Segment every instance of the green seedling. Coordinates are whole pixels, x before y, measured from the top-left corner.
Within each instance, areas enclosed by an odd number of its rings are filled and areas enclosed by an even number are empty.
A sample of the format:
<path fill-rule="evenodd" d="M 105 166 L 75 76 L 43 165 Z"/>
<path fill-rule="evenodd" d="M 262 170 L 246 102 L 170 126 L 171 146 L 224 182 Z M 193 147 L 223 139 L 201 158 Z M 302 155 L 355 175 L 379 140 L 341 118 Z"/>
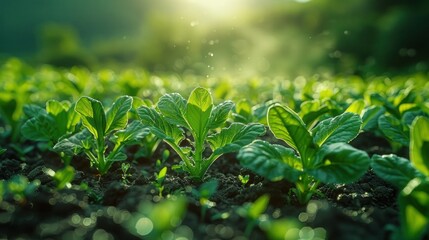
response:
<path fill-rule="evenodd" d="M 127 184 L 129 183 L 128 178 L 132 176 L 133 175 L 128 172 L 131 166 L 129 163 L 122 163 L 121 165 L 122 177 L 121 175 L 122 181 L 123 184 Z"/>
<path fill-rule="evenodd" d="M 259 224 L 259 223 L 267 218 L 268 217 L 263 214 L 265 212 L 269 202 L 269 196 L 267 195 L 263 195 L 257 199 L 252 203 L 248 203 L 238 208 L 237 209 L 237 213 L 242 217 L 246 219 L 247 223 L 245 231 L 245 236 L 250 237 L 251 234 L 255 226 Z"/>
<path fill-rule="evenodd" d="M 207 210 L 217 205 L 216 204 L 215 202 L 210 201 L 210 198 L 216 193 L 219 184 L 217 180 L 212 180 L 202 184 L 198 189 L 199 190 L 193 189 L 192 190 L 192 194 L 193 194 L 195 198 L 199 199 L 199 201 L 201 208 L 201 219 L 205 219 L 206 214 Z"/>
<path fill-rule="evenodd" d="M 126 145 L 134 144 L 139 141 L 150 132 L 143 126 L 140 121 L 134 121 L 128 124 L 128 118 L 127 114 L 131 107 L 132 102 L 132 98 L 128 96 L 122 96 L 117 99 L 106 113 L 102 104 L 97 100 L 87 97 L 82 97 L 76 104 L 75 110 L 81 117 L 84 130 L 70 137 L 63 139 L 54 146 L 54 150 L 72 156 L 84 152 L 89 159 L 91 166 L 95 167 L 102 176 L 106 173 L 114 162 L 126 160 L 127 156 L 121 151 Z M 108 148 L 108 142 L 112 143 L 114 147 Z"/>
<path fill-rule="evenodd" d="M 27 199 L 32 193 L 36 191 L 40 184 L 40 180 L 35 180 L 31 182 L 27 179 L 27 177 L 20 175 L 14 175 L 14 176 L 7 180 L 2 180 L 0 181 L 0 185 L 2 185 L 3 193 L 3 199 L 6 199 L 11 198 L 15 201 L 20 204 L 25 204 L 27 200 Z"/>
<path fill-rule="evenodd" d="M 401 228 L 396 234 L 394 239 L 415 240 L 422 239 L 429 236 L 429 119 L 424 117 L 417 117 L 413 122 L 410 129 L 411 133 L 410 140 L 410 160 L 394 155 L 373 155 L 373 161 L 372 166 L 377 175 L 398 188 L 401 191 L 398 198 L 398 202 L 400 213 Z"/>
<path fill-rule="evenodd" d="M 271 144 L 265 141 L 257 140 L 240 150 L 238 157 L 242 165 L 272 181 L 277 181 L 285 179 L 295 183 L 296 188 L 292 189 L 301 205 L 307 203 L 311 198 L 313 194 L 317 192 L 317 188 L 320 183 L 350 183 L 361 177 L 368 169 L 370 162 L 368 155 L 363 151 L 354 148 L 346 144 L 358 135 L 362 121 L 358 115 L 349 111 L 335 117 L 326 119 L 320 122 L 312 129 L 308 129 L 298 114 L 289 108 L 279 105 L 274 105 L 269 109 L 267 117 L 268 126 L 275 137 L 285 142 L 290 148 L 281 145 Z"/>
<path fill-rule="evenodd" d="M 55 171 L 51 169 L 44 169 L 45 173 L 52 177 L 56 183 L 57 189 L 70 188 L 72 187 L 71 182 L 73 181 L 75 174 L 75 169 L 71 166 L 66 166 L 65 168 Z"/>
<path fill-rule="evenodd" d="M 239 176 L 238 174 L 238 179 L 239 179 L 243 186 L 247 184 L 250 179 L 250 176 L 248 174 L 244 175 L 244 176 L 240 174 Z"/>
<path fill-rule="evenodd" d="M 225 125 L 229 114 L 234 105 L 231 101 L 226 101 L 216 106 L 213 105 L 212 95 L 207 89 L 201 88 L 196 88 L 192 92 L 187 101 L 179 93 L 167 94 L 162 96 L 157 104 L 157 109 L 144 106 L 140 107 L 137 111 L 143 123 L 149 126 L 151 132 L 168 144 L 180 157 L 183 162 L 183 169 L 188 172 L 191 177 L 201 182 L 208 168 L 223 154 L 237 151 L 265 132 L 264 126 L 260 124 L 252 124 L 232 123 L 229 127 L 216 131 Z M 208 157 L 204 156 L 207 144 L 210 148 L 211 152 Z M 186 138 L 188 145 L 181 144 Z M 190 134 L 185 134 L 184 129 Z"/>
<path fill-rule="evenodd" d="M 161 198 L 164 188 L 164 182 L 167 172 L 167 167 L 163 167 L 159 172 L 160 173 L 155 173 L 155 180 L 154 184 L 157 189 L 158 189 L 159 195 Z"/>
<path fill-rule="evenodd" d="M 156 168 L 158 169 L 162 167 L 169 157 L 170 155 L 170 151 L 167 149 L 165 149 L 162 153 L 161 159 L 157 159 L 156 162 Z"/>

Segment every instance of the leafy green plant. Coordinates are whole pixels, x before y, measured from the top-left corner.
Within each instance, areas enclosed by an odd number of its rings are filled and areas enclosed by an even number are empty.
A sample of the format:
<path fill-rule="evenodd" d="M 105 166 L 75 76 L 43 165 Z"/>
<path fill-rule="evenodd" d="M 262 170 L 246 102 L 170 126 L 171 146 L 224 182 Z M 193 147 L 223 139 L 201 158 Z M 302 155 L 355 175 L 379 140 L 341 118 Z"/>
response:
<path fill-rule="evenodd" d="M 429 119 L 424 117 L 417 117 L 411 125 L 410 160 L 394 155 L 373 155 L 373 161 L 372 166 L 377 175 L 401 190 L 398 199 L 398 203 L 400 211 L 400 216 L 401 226 L 400 231 L 395 234 L 397 239 L 413 240 L 422 239 L 424 235 L 428 236 L 429 232 Z"/>
<path fill-rule="evenodd" d="M 49 100 L 46 104 L 46 108 L 44 109 L 36 105 L 28 105 L 24 106 L 24 113 L 30 118 L 21 126 L 21 132 L 24 137 L 33 141 L 48 142 L 51 147 L 64 135 L 74 133 L 75 127 L 80 121 L 79 116 L 74 110 L 74 105 L 67 101 L 61 102 L 54 100 Z"/>
<path fill-rule="evenodd" d="M 6 199 L 11 198 L 15 201 L 21 204 L 24 204 L 27 200 L 28 197 L 38 188 L 40 184 L 40 180 L 35 180 L 30 182 L 27 177 L 20 175 L 15 175 L 10 178 L 11 179 L 5 180 L 1 180 L 0 183 L 1 187 L 3 190 L 3 199 Z"/>
<path fill-rule="evenodd" d="M 39 146 L 43 145 L 47 148 L 52 150 L 52 147 L 62 138 L 75 132 L 75 129 L 80 120 L 79 115 L 74 110 L 74 105 L 67 101 L 61 102 L 54 100 L 49 100 L 46 104 L 46 108 L 44 109 L 36 105 L 28 105 L 24 106 L 24 113 L 30 118 L 25 121 L 21 128 L 21 133 L 26 138 L 38 142 Z M 70 165 L 71 156 L 61 156 L 63 161 L 66 166 Z"/>
<path fill-rule="evenodd" d="M 149 126 L 151 132 L 168 144 L 179 155 L 183 162 L 183 169 L 188 172 L 191 177 L 197 180 L 202 180 L 204 175 L 213 162 L 223 154 L 237 151 L 241 148 L 265 132 L 264 126 L 260 124 L 251 124 L 247 125 L 240 123 L 232 123 L 229 127 L 224 128 L 217 132 L 216 130 L 224 126 L 228 118 L 230 112 L 234 105 L 231 101 L 226 101 L 214 107 L 212 96 L 208 90 L 200 87 L 193 90 L 187 101 L 179 93 L 167 94 L 162 96 L 157 104 L 157 109 L 144 106 L 140 107 L 137 111 L 143 123 Z M 204 157 L 206 146 L 206 141 L 211 149 L 209 157 Z M 182 144 L 186 138 L 188 146 Z M 185 135 L 184 130 L 188 131 L 189 135 Z"/>
<path fill-rule="evenodd" d="M 131 166 L 129 163 L 124 162 L 124 163 L 121 164 L 121 169 L 122 173 L 121 177 L 122 181 L 123 184 L 127 184 L 129 183 L 128 178 L 132 176 L 133 175 L 128 172 Z"/>
<path fill-rule="evenodd" d="M 201 208 L 201 218 L 205 220 L 206 214 L 208 209 L 213 207 L 217 204 L 209 199 L 216 193 L 219 183 L 217 180 L 212 180 L 201 184 L 201 186 L 197 189 L 192 189 L 192 194 L 193 194 L 195 198 L 199 199 L 199 201 Z"/>
<path fill-rule="evenodd" d="M 290 108 L 279 105 L 274 105 L 269 109 L 267 117 L 268 126 L 275 137 L 285 142 L 290 148 L 281 145 L 271 144 L 265 141 L 257 140 L 241 149 L 237 157 L 243 166 L 273 181 L 284 179 L 294 182 L 296 187 L 292 190 L 300 203 L 307 203 L 315 192 L 320 183 L 349 183 L 355 181 L 365 173 L 371 161 L 365 152 L 354 148 L 346 143 L 355 138 L 360 131 L 361 121 L 359 115 L 349 112 L 343 113 L 335 117 L 326 119 L 320 122 L 312 129 L 308 129 L 302 119 Z"/>
<path fill-rule="evenodd" d="M 250 237 L 251 234 L 254 228 L 260 221 L 264 220 L 264 218 L 268 218 L 262 214 L 265 212 L 268 205 L 270 199 L 268 195 L 263 195 L 257 199 L 252 203 L 248 203 L 241 206 L 237 208 L 237 213 L 242 217 L 246 219 L 247 223 L 245 231 L 245 236 Z"/>
<path fill-rule="evenodd" d="M 121 151 L 126 145 L 133 144 L 141 140 L 149 131 L 138 121 L 134 121 L 128 124 L 128 118 L 127 114 L 131 107 L 132 102 L 132 98 L 128 96 L 122 96 L 115 101 L 110 109 L 106 113 L 100 101 L 87 97 L 80 98 L 76 104 L 75 110 L 80 116 L 85 129 L 78 133 L 62 140 L 54 146 L 54 150 L 58 152 L 63 152 L 69 155 L 75 155 L 84 152 L 89 159 L 92 166 L 96 168 L 101 175 L 105 174 L 114 162 L 126 160 L 127 156 Z M 108 142 L 112 143 L 114 146 L 109 148 Z"/>
<path fill-rule="evenodd" d="M 73 180 L 75 176 L 75 169 L 71 166 L 66 166 L 65 168 L 55 171 L 49 168 L 44 170 L 45 173 L 52 177 L 56 183 L 57 187 L 57 189 L 69 188 L 71 187 L 71 183 Z"/>
<path fill-rule="evenodd" d="M 159 196 L 162 197 L 162 195 L 164 188 L 164 183 L 163 185 L 167 172 L 167 167 L 163 167 L 159 172 L 160 173 L 155 173 L 155 180 L 154 184 L 155 186 L 158 190 Z"/>
<path fill-rule="evenodd" d="M 8 149 L 0 148 L 0 155 L 6 152 L 7 150 Z"/>

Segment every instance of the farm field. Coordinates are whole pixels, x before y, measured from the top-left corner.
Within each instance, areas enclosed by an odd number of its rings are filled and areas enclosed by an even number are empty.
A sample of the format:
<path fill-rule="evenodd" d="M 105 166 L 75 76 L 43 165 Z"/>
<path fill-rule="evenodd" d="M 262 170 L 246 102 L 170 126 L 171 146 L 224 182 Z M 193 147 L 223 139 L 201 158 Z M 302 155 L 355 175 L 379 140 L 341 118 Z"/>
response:
<path fill-rule="evenodd" d="M 156 76 L 135 68 L 116 73 L 111 70 L 89 71 L 83 68 L 58 69 L 50 67 L 32 68 L 17 59 L 10 59 L 1 68 L 1 160 L 0 164 L 1 184 L 1 237 L 11 239 L 278 239 L 427 239 L 429 199 L 428 163 L 429 109 L 427 75 L 418 74 L 393 78 L 379 76 L 369 80 L 356 77 L 338 77 L 329 80 L 322 77 L 269 80 L 257 77 L 250 82 L 228 79 L 213 79 L 179 78 L 173 75 Z"/>
<path fill-rule="evenodd" d="M 52 1 L 2 0 L 0 11 L 0 239 L 64 239 L 113 240 L 117 239 L 192 240 L 429 240 L 429 30 L 429 1 L 353 0 L 346 1 L 324 0 L 180 0 L 127 0 L 76 0 Z"/>

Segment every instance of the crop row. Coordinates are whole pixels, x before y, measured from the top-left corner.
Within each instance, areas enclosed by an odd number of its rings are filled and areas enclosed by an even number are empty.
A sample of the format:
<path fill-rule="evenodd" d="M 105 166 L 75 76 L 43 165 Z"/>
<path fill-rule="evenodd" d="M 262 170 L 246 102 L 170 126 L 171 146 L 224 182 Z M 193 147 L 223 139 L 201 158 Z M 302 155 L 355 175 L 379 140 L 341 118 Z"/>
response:
<path fill-rule="evenodd" d="M 139 146 L 149 158 L 161 141 L 167 144 L 181 160 L 180 169 L 197 181 L 206 181 L 205 174 L 212 164 L 224 154 L 235 153 L 242 166 L 274 182 L 284 179 L 296 185 L 291 193 L 301 205 L 308 203 L 321 183 L 350 183 L 356 181 L 371 167 L 381 177 L 401 190 L 397 203 L 401 212 L 401 228 L 398 232 L 403 239 L 419 239 L 427 230 L 429 223 L 429 104 L 426 100 L 428 93 L 426 80 L 410 79 L 392 81 L 388 79 L 375 80 L 368 84 L 359 80 L 326 82 L 317 80 L 297 79 L 293 82 L 281 81 L 265 85 L 257 81 L 253 87 L 249 84 L 242 89 L 253 89 L 256 93 L 239 94 L 241 86 L 236 86 L 235 93 L 221 84 L 210 86 L 214 95 L 207 88 L 197 87 L 191 91 L 187 100 L 179 93 L 171 93 L 166 86 L 130 86 L 133 82 L 143 84 L 133 76 L 125 79 L 126 73 L 118 77 L 111 72 L 94 74 L 78 69 L 70 70 L 88 75 L 82 78 L 69 72 L 46 69 L 27 75 L 20 64 L 11 60 L 1 72 L 2 78 L 23 76 L 16 79 L 1 82 L 4 86 L 1 102 L 2 146 L 7 148 L 22 149 L 25 140 L 35 141 L 41 150 L 57 152 L 66 167 L 51 174 L 56 180 L 59 188 L 66 187 L 72 181 L 74 172 L 71 166 L 74 156 L 85 156 L 92 166 L 103 177 L 116 162 L 123 162 L 132 158 L 126 150 L 130 146 Z M 391 144 L 393 153 L 400 153 L 400 149 L 409 149 L 409 156 L 401 157 L 394 155 L 373 155 L 347 144 L 364 131 L 382 136 Z M 43 88 L 55 83 L 40 79 L 37 74 L 61 79 L 53 92 Z M 103 90 L 97 93 L 93 78 L 104 81 L 110 77 L 110 81 L 104 82 L 103 88 L 110 87 L 114 93 L 107 93 Z M 20 193 L 12 183 L 25 179 L 3 181 L 2 191 Z M 164 167 L 157 175 L 158 187 L 162 193 L 162 180 L 167 172 Z M 101 102 L 95 98 L 122 95 L 112 101 Z M 47 100 L 43 108 L 39 103 L 46 98 L 67 100 Z M 254 203 L 264 205 L 266 196 Z M 109 109 L 102 105 L 111 102 Z M 15 194 L 22 199 L 24 194 Z M 225 98 L 232 99 L 221 102 Z"/>

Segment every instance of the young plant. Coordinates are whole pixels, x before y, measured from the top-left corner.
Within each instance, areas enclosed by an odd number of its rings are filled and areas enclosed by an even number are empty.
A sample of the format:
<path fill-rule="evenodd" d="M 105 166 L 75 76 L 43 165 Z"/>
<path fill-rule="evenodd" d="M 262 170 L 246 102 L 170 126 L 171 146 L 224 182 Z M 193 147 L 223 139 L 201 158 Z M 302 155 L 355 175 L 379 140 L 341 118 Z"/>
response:
<path fill-rule="evenodd" d="M 49 168 L 45 169 L 44 172 L 48 175 L 52 177 L 56 183 L 57 187 L 57 189 L 70 188 L 71 188 L 71 183 L 73 180 L 75 176 L 75 169 L 71 166 L 66 166 L 65 168 L 55 171 Z"/>
<path fill-rule="evenodd" d="M 247 184 L 250 179 L 250 176 L 247 174 L 243 176 L 244 175 L 239 174 L 238 177 L 238 178 L 242 184 L 243 186 Z"/>
<path fill-rule="evenodd" d="M 128 172 L 131 166 L 129 163 L 122 163 L 121 165 L 122 177 L 121 175 L 122 183 L 126 185 L 127 184 L 129 183 L 128 178 L 132 176 L 133 175 Z"/>
<path fill-rule="evenodd" d="M 198 189 L 199 190 L 193 189 L 192 190 L 192 194 L 198 199 L 201 206 L 201 218 L 204 220 L 208 209 L 213 207 L 217 204 L 209 199 L 216 193 L 219 184 L 217 180 L 212 180 L 202 184 Z"/>
<path fill-rule="evenodd" d="M 257 140 L 240 150 L 238 157 L 242 165 L 272 181 L 276 181 L 284 179 L 294 182 L 296 187 L 292 190 L 301 204 L 308 203 L 320 183 L 350 183 L 361 177 L 369 167 L 370 160 L 367 154 L 346 144 L 357 136 L 360 130 L 361 122 L 360 116 L 349 111 L 335 117 L 326 119 L 320 122 L 312 129 L 308 129 L 302 119 L 292 109 L 279 105 L 274 105 L 268 111 L 267 120 L 269 128 L 276 138 L 284 141 L 290 148 L 281 145 L 271 144 L 265 141 Z"/>
<path fill-rule="evenodd" d="M 202 180 L 206 172 L 213 162 L 223 154 L 237 151 L 265 132 L 264 126 L 260 124 L 252 124 L 232 123 L 229 127 L 224 128 L 217 132 L 216 130 L 224 126 L 230 112 L 234 105 L 231 101 L 226 101 L 216 106 L 213 105 L 212 95 L 207 89 L 201 88 L 197 88 L 192 91 L 187 101 L 179 93 L 167 94 L 161 97 L 157 105 L 157 109 L 142 106 L 137 111 L 143 123 L 149 126 L 151 132 L 168 144 L 179 155 L 183 162 L 183 169 L 188 172 L 191 177 L 197 180 Z M 210 156 L 204 157 L 207 142 L 211 150 Z M 190 147 L 181 144 L 185 138 L 190 145 Z M 184 130 L 187 130 L 189 134 L 185 134 Z"/>
<path fill-rule="evenodd" d="M 164 189 L 164 182 L 167 172 L 167 167 L 163 167 L 159 172 L 160 173 L 155 173 L 155 180 L 154 184 L 157 189 L 158 189 L 159 195 L 161 197 L 162 197 L 162 193 Z"/>
<path fill-rule="evenodd" d="M 21 132 L 25 138 L 35 141 L 48 143 L 51 148 L 62 136 L 73 133 L 77 124 L 79 123 L 79 115 L 74 110 L 75 106 L 68 102 L 61 102 L 54 100 L 49 100 L 46 104 L 46 108 L 44 109 L 36 105 L 26 105 L 24 108 L 24 112 L 30 118 L 21 126 Z"/>
<path fill-rule="evenodd" d="M 424 239 L 424 236 L 429 237 L 429 119 L 424 117 L 417 117 L 413 122 L 411 126 L 410 147 L 410 160 L 392 154 L 383 156 L 375 155 L 372 157 L 373 161 L 372 166 L 377 175 L 401 190 L 398 199 L 398 204 L 400 212 L 401 229 L 395 235 L 396 239 L 413 240 Z"/>
<path fill-rule="evenodd" d="M 78 114 L 74 110 L 74 105 L 66 101 L 62 102 L 59 102 L 55 100 L 49 100 L 46 104 L 46 110 L 36 105 L 28 105 L 24 106 L 24 112 L 30 118 L 21 126 L 21 132 L 24 137 L 30 140 L 36 141 L 45 145 L 49 150 L 64 136 L 74 133 L 76 125 L 79 123 L 80 119 Z M 66 166 L 70 165 L 71 157 L 69 156 L 61 156 L 63 161 Z"/>
<path fill-rule="evenodd" d="M 247 225 L 245 231 L 245 236 L 250 237 L 251 234 L 254 228 L 258 223 L 267 218 L 263 213 L 264 213 L 268 205 L 270 199 L 268 195 L 263 195 L 257 199 L 252 203 L 248 203 L 242 206 L 241 206 L 237 209 L 237 213 L 242 217 L 246 219 L 247 223 Z"/>
<path fill-rule="evenodd" d="M 114 162 L 126 160 L 127 156 L 121 151 L 125 146 L 139 141 L 148 134 L 148 130 L 138 121 L 134 121 L 129 124 L 127 114 L 131 107 L 132 102 L 132 98 L 128 96 L 122 96 L 115 101 L 110 109 L 106 113 L 100 101 L 87 97 L 83 97 L 76 102 L 75 110 L 81 117 L 84 130 L 68 138 L 63 139 L 54 146 L 54 150 L 58 152 L 63 152 L 69 155 L 75 155 L 83 151 L 89 159 L 92 166 L 96 168 L 101 175 L 105 174 Z M 114 147 L 108 148 L 108 142 L 112 143 Z"/>

